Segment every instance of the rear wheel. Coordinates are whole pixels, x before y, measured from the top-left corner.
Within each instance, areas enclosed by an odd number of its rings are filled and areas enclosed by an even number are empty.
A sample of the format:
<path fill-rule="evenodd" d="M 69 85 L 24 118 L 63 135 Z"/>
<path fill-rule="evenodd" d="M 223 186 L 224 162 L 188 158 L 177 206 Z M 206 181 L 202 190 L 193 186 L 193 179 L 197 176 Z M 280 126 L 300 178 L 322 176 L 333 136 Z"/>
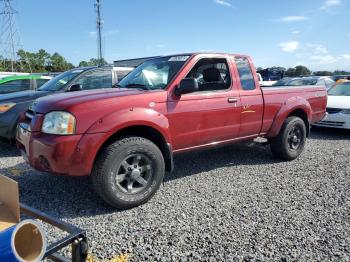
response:
<path fill-rule="evenodd" d="M 146 202 L 152 197 L 159 187 L 163 179 L 165 171 L 165 167 L 163 155 L 157 146 L 149 140 L 139 137 L 126 137 L 115 142 L 103 149 L 95 163 L 93 171 L 91 175 L 94 189 L 101 197 L 105 201 L 110 205 L 119 209 L 125 209 L 137 206 Z"/>
<path fill-rule="evenodd" d="M 285 160 L 292 160 L 298 157 L 302 152 L 304 148 L 306 141 L 306 127 L 304 121 L 298 117 L 292 116 L 287 118 L 283 124 L 279 134 L 275 137 L 270 140 L 270 146 L 272 154 L 277 158 Z"/>

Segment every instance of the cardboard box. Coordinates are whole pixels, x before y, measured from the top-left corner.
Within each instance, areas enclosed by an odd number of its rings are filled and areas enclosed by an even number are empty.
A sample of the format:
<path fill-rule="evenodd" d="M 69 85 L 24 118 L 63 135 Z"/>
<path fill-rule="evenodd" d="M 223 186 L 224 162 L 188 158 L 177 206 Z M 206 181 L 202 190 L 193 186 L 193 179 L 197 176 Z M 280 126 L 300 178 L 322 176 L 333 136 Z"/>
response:
<path fill-rule="evenodd" d="M 5 176 L 0 175 L 0 252 L 0 261 L 41 261 L 45 253 L 46 247 L 46 240 L 44 231 L 36 221 L 32 220 L 25 220 L 20 223 L 20 209 L 18 184 L 17 182 Z"/>
<path fill-rule="evenodd" d="M 5 176 L 0 175 L 0 232 L 20 222 L 20 215 L 19 196 L 18 183 L 15 181 Z"/>

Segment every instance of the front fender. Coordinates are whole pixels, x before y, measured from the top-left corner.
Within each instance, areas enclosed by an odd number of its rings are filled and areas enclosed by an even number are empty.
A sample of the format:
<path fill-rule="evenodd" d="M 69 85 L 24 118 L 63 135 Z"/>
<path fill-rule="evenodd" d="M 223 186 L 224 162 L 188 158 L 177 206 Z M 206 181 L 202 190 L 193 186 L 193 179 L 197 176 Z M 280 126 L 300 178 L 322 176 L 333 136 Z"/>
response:
<path fill-rule="evenodd" d="M 302 110 L 306 113 L 309 124 L 311 122 L 312 114 L 312 109 L 310 104 L 306 99 L 302 97 L 296 96 L 297 97 L 292 97 L 287 100 L 281 107 L 279 111 L 277 113 L 275 117 L 272 125 L 268 133 L 267 134 L 268 137 L 273 137 L 277 136 L 284 122 L 291 113 L 296 110 Z"/>
<path fill-rule="evenodd" d="M 106 133 L 113 134 L 124 128 L 132 126 L 147 126 L 155 129 L 162 134 L 165 139 L 168 143 L 171 143 L 171 140 L 169 132 L 169 122 L 167 118 L 162 114 L 152 109 L 146 108 L 130 108 L 114 112 L 99 119 L 88 129 L 86 133 Z"/>

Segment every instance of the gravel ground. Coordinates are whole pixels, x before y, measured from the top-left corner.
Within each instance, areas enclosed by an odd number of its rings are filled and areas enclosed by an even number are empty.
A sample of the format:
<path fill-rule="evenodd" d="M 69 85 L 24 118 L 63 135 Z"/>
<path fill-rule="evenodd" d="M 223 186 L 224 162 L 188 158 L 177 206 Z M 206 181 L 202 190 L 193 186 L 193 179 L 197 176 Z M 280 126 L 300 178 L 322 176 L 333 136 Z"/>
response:
<path fill-rule="evenodd" d="M 261 144 L 245 143 L 205 152 L 191 153 L 175 157 L 175 172 L 167 176 L 160 190 L 149 203 L 134 209 L 120 212 L 114 211 L 104 204 L 91 190 L 87 180 L 59 177 L 34 171 L 24 163 L 14 147 L 0 142 L 0 173 L 8 175 L 19 182 L 22 202 L 83 228 L 87 229 L 91 253 L 98 260 L 110 259 L 120 254 L 128 254 L 131 261 L 239 261 L 243 260 L 324 261 L 350 261 L 350 132 L 327 129 L 314 129 L 304 152 L 300 158 L 291 162 L 280 162 L 273 159 L 268 149 Z M 50 236 L 56 231 L 50 230 Z"/>

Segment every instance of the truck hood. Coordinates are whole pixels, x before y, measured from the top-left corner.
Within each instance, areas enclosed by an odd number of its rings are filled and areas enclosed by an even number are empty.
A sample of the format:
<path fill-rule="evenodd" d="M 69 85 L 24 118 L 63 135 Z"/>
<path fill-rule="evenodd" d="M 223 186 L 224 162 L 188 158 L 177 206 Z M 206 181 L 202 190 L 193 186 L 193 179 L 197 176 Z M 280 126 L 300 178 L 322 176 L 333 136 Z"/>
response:
<path fill-rule="evenodd" d="M 22 92 L 17 92 L 6 94 L 0 95 L 0 103 L 11 102 L 17 103 L 22 102 L 31 101 L 36 99 L 40 97 L 48 95 L 48 94 L 52 92 L 46 91 L 20 91 Z"/>
<path fill-rule="evenodd" d="M 346 109 L 350 109 L 350 96 L 330 96 L 329 94 L 327 104 L 327 108 L 333 108 Z"/>
<path fill-rule="evenodd" d="M 46 113 L 50 111 L 65 110 L 69 111 L 69 109 L 75 106 L 85 104 L 91 105 L 97 103 L 102 100 L 109 101 L 119 97 L 123 97 L 141 94 L 154 91 L 135 89 L 106 88 L 102 89 L 81 91 L 62 93 L 55 95 L 41 98 L 36 101 L 33 108 L 35 112 L 42 113 Z"/>

